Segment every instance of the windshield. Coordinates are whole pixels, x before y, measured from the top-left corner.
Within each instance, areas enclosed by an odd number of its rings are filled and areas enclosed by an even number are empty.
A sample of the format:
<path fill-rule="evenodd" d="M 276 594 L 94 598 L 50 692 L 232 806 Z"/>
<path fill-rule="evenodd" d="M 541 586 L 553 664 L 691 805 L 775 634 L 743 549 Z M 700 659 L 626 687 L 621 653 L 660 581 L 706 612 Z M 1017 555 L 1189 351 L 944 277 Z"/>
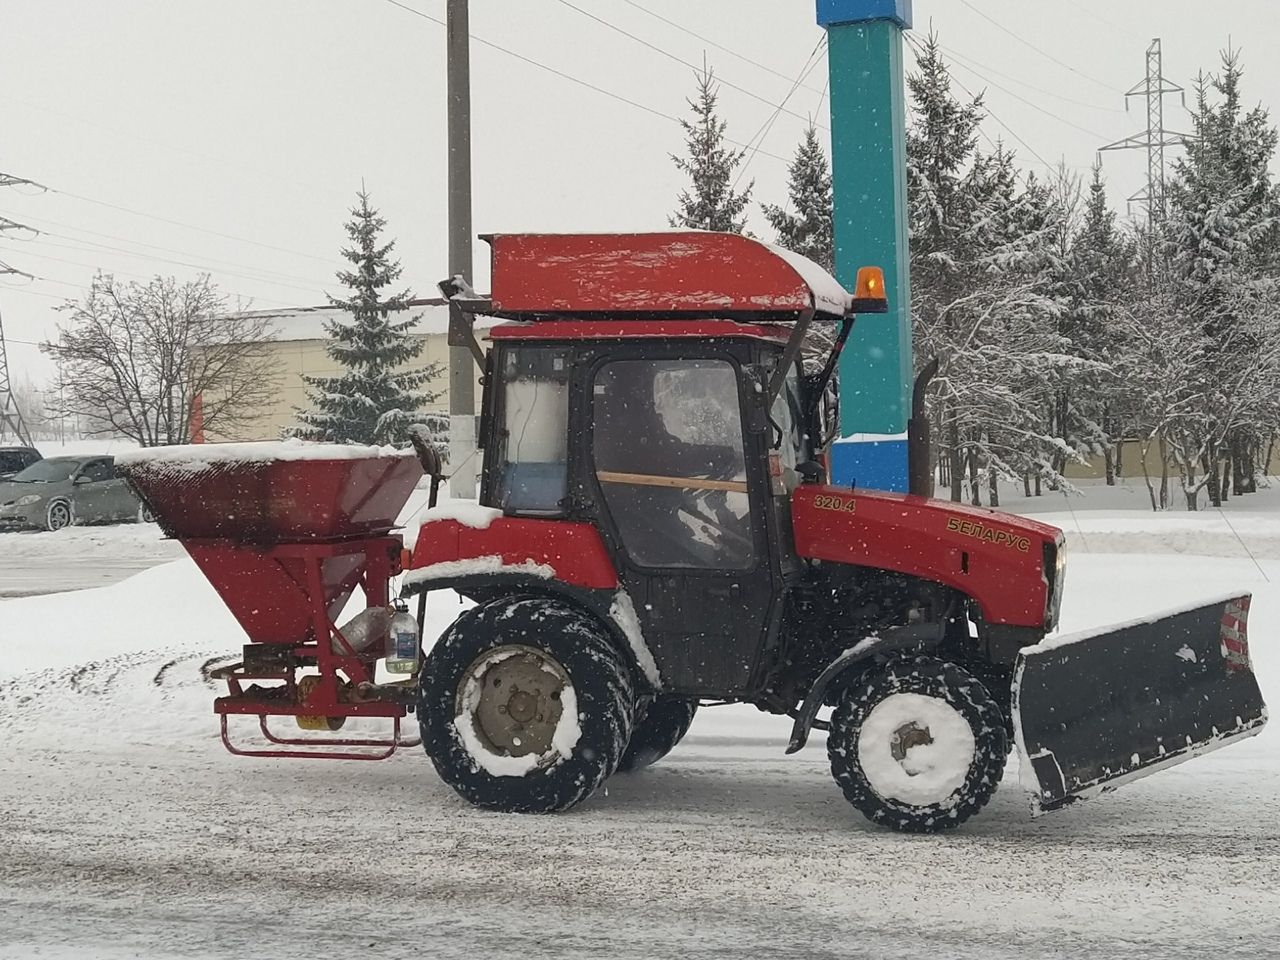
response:
<path fill-rule="evenodd" d="M 37 462 L 17 473 L 12 479 L 16 482 L 57 482 L 69 479 L 80 465 L 80 460 L 45 459 Z"/>

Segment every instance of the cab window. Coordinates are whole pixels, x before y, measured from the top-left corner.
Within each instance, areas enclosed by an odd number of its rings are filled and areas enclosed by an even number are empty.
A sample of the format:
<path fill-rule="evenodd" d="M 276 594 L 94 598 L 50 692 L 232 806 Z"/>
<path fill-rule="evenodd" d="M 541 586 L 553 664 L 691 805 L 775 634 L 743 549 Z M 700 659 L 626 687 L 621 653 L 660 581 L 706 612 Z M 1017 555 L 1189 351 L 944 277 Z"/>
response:
<path fill-rule="evenodd" d="M 630 558 L 638 565 L 652 567 L 747 569 L 755 562 L 745 467 L 738 381 L 735 367 L 725 360 L 623 360 L 606 363 L 598 370 L 593 383 L 593 449 L 595 470 L 607 508 Z"/>
<path fill-rule="evenodd" d="M 512 346 L 503 351 L 499 365 L 502 388 L 500 399 L 501 430 L 498 439 L 493 503 L 506 513 L 545 516 L 563 514 L 567 488 L 569 365 L 565 347 Z"/>

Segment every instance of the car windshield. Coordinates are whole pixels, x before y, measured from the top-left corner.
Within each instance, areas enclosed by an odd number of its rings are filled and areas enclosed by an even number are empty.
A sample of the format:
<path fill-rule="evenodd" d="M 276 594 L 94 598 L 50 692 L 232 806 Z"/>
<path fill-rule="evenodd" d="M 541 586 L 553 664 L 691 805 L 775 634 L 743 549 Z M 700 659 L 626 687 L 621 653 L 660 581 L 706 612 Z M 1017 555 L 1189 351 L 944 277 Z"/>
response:
<path fill-rule="evenodd" d="M 80 460 L 45 459 L 37 462 L 17 473 L 12 479 L 16 482 L 59 482 L 69 479 L 80 465 Z"/>

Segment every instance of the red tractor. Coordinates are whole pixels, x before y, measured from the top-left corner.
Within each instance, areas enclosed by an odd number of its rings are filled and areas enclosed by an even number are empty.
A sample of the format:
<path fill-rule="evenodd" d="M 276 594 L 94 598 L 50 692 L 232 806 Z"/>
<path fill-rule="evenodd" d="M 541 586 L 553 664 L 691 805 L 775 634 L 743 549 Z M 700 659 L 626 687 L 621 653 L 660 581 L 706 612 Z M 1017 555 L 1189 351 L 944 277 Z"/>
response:
<path fill-rule="evenodd" d="M 857 314 L 884 311 L 883 280 L 864 270 L 854 297 L 810 261 L 746 238 L 705 232 L 642 235 L 494 235 L 491 298 L 452 286 L 451 342 L 470 345 L 485 374 L 479 444 L 484 454 L 479 503 L 432 510 L 404 567 L 402 595 L 419 595 L 421 621 L 428 592 L 451 589 L 474 601 L 430 647 L 412 685 L 373 682 L 375 652 L 340 663 L 323 643 L 295 647 L 288 668 L 320 667 L 311 686 L 287 677 L 285 694 L 235 693 L 222 713 L 268 713 L 340 719 L 416 709 L 423 744 L 441 777 L 470 803 L 497 811 L 562 811 L 586 799 L 615 772 L 638 769 L 670 752 L 688 730 L 700 703 L 742 702 L 795 720 L 787 753 L 802 749 L 812 728 L 825 729 L 832 772 L 848 800 L 873 821 L 908 832 L 954 828 L 985 806 L 998 785 L 1015 738 L 1039 808 L 1054 808 L 1261 729 L 1266 713 L 1248 658 L 1245 595 L 1098 635 L 1044 641 L 1056 627 L 1066 573 L 1062 532 L 1017 516 L 909 495 L 830 485 L 824 463 L 831 436 L 831 380 Z M 806 371 L 801 348 L 815 323 L 832 329 L 830 355 Z M 333 602 L 289 635 L 314 644 L 333 617 Z M 475 313 L 508 320 L 488 330 L 492 348 L 483 352 L 470 332 Z M 172 512 L 136 469 L 134 479 L 163 523 Z M 399 564 L 374 575 L 370 603 L 386 605 L 385 580 Z M 912 476 L 927 476 L 927 448 L 914 444 Z M 369 557 L 385 552 L 386 523 L 374 531 Z M 317 573 L 309 581 L 332 601 Z"/>

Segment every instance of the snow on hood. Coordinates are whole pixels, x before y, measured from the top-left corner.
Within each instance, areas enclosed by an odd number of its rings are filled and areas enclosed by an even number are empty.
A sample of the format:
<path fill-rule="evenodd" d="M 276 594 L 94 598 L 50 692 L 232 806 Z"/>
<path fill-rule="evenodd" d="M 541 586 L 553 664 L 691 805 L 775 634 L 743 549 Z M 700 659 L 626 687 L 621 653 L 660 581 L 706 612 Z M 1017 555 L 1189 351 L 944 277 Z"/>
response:
<path fill-rule="evenodd" d="M 488 529 L 493 521 L 502 517 L 504 512 L 500 509 L 481 505 L 471 500 L 460 499 L 453 501 L 445 502 L 427 510 L 423 516 L 422 524 L 451 520 L 473 529 Z"/>

